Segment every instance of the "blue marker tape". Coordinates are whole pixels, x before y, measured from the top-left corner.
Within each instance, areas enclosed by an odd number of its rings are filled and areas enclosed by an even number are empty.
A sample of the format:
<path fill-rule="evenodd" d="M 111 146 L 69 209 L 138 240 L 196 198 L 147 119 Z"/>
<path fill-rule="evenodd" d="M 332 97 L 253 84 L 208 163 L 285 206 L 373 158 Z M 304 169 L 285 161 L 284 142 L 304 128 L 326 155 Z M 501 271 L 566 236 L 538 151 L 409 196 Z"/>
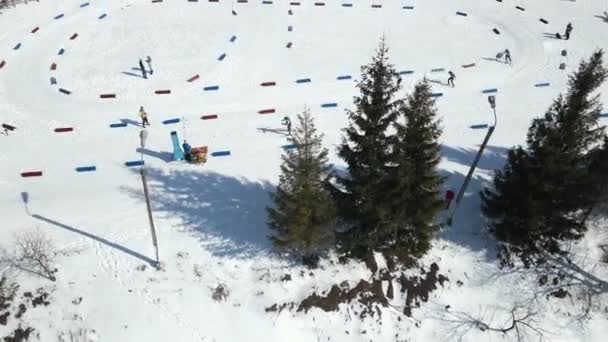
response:
<path fill-rule="evenodd" d="M 205 91 L 215 91 L 219 90 L 219 86 L 218 85 L 215 85 L 211 86 L 207 86 L 202 89 Z"/>
<path fill-rule="evenodd" d="M 300 83 L 298 84 L 305 83 L 310 83 L 311 81 L 311 79 L 309 78 L 304 78 L 296 80 L 296 83 Z"/>
<path fill-rule="evenodd" d="M 213 152 L 211 155 L 214 157 L 231 156 L 231 152 L 229 151 L 216 151 L 218 152 Z"/>
<path fill-rule="evenodd" d="M 334 102 L 330 103 L 327 103 L 321 104 L 321 107 L 324 108 L 334 108 L 338 106 L 338 104 Z"/>
<path fill-rule="evenodd" d="M 179 123 L 181 121 L 180 118 L 172 118 L 174 119 L 170 119 L 162 121 L 163 124 L 165 125 Z"/>
<path fill-rule="evenodd" d="M 74 169 L 78 172 L 91 172 L 96 171 L 96 166 L 83 166 L 81 167 L 77 167 Z"/>
<path fill-rule="evenodd" d="M 129 161 L 125 162 L 125 166 L 129 167 L 138 166 L 142 166 L 144 165 L 144 161 L 143 160 L 140 160 L 136 161 Z"/>
<path fill-rule="evenodd" d="M 341 75 L 343 76 L 339 76 L 338 75 L 337 80 L 348 80 L 353 78 L 349 75 Z"/>

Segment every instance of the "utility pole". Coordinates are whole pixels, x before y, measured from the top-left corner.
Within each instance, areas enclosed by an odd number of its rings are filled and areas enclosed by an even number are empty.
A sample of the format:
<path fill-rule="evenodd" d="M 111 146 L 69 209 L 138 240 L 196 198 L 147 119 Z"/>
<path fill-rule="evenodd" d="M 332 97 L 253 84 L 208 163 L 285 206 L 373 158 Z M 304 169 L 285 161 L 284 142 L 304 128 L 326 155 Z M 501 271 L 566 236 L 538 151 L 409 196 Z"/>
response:
<path fill-rule="evenodd" d="M 470 181 L 488 142 L 495 129 L 497 122 L 495 96 L 488 96 L 488 101 L 493 111 L 494 115 L 494 125 L 490 126 L 477 154 L 462 185 L 456 198 L 455 203 L 447 220 L 446 223 L 450 227 L 452 224 L 454 215 L 470 182 Z"/>
<path fill-rule="evenodd" d="M 140 173 L 146 202 L 150 228 L 151 232 L 152 241 L 155 252 L 156 262 L 154 266 L 158 269 L 160 269 L 160 262 L 159 257 L 157 237 L 154 224 L 151 206 L 150 202 L 149 193 L 145 171 L 145 164 L 141 164 Z M 143 129 L 140 133 L 140 145 L 142 149 L 142 163 L 143 161 L 143 150 L 145 147 L 147 136 L 147 131 Z"/>

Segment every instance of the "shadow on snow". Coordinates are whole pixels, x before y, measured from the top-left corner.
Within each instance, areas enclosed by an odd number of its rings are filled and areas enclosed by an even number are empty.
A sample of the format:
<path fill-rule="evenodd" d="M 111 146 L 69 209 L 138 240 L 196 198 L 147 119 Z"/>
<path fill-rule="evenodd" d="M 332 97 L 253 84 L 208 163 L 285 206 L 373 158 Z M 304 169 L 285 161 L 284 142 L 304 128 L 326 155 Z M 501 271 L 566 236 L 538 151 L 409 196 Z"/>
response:
<path fill-rule="evenodd" d="M 153 168 L 145 168 L 151 195 L 151 202 L 155 212 L 162 212 L 166 217 L 179 218 L 185 230 L 199 239 L 215 256 L 246 256 L 271 251 L 271 245 L 268 239 L 269 231 L 267 225 L 266 207 L 271 204 L 269 194 L 273 187 L 268 183 L 252 182 L 245 179 L 227 176 L 212 172 L 173 170 L 169 173 Z M 141 188 L 125 188 L 124 191 L 139 199 L 144 200 Z"/>
<path fill-rule="evenodd" d="M 496 258 L 496 245 L 494 240 L 487 232 L 485 219 L 481 211 L 481 201 L 479 193 L 484 187 L 492 184 L 491 178 L 493 178 L 494 170 L 503 168 L 507 158 L 508 148 L 487 145 L 481 158 L 458 208 L 455 213 L 452 226 L 446 227 L 439 233 L 439 237 L 469 249 L 474 252 L 485 251 L 486 257 L 492 260 Z M 442 145 L 442 156 L 445 160 L 461 164 L 467 167 L 467 172 L 477 153 L 478 149 L 462 149 Z M 466 175 L 458 172 L 451 172 L 444 170 L 440 170 L 440 174 L 446 177 L 443 188 L 452 190 L 457 195 Z M 481 176 L 484 172 L 488 176 Z"/>

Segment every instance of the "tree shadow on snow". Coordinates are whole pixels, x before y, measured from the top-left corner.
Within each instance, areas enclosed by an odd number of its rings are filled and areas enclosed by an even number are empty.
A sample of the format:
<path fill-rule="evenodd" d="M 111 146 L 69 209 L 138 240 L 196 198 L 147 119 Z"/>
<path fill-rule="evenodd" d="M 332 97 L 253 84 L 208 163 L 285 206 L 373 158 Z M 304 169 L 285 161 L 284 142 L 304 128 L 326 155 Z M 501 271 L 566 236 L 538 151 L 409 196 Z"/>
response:
<path fill-rule="evenodd" d="M 494 170 L 502 168 L 506 162 L 508 149 L 503 147 L 488 145 L 485 149 L 471 180 L 454 216 L 452 226 L 447 226 L 439 233 L 440 237 L 476 252 L 485 250 L 487 258 L 491 260 L 496 259 L 496 244 L 487 232 L 485 218 L 481 212 L 481 201 L 479 193 L 484 187 L 491 185 L 494 174 Z M 461 149 L 442 145 L 442 157 L 446 160 L 464 165 L 467 169 L 463 173 L 440 170 L 441 175 L 446 177 L 444 187 L 451 190 L 457 195 L 463 183 L 469 168 L 477 153 L 478 149 Z M 447 211 L 442 217 L 443 223 L 447 218 Z M 454 201 L 451 206 L 455 205 Z"/>
<path fill-rule="evenodd" d="M 271 204 L 269 193 L 273 187 L 268 183 L 252 182 L 242 178 L 237 178 L 206 171 L 172 171 L 166 174 L 162 169 L 146 168 L 146 173 L 150 188 L 152 206 L 156 213 L 162 213 L 167 217 L 180 219 L 183 229 L 200 240 L 207 250 L 218 256 L 248 257 L 254 254 L 268 252 L 271 248 L 268 238 L 269 232 L 267 225 L 266 207 Z M 138 188 L 124 188 L 123 190 L 133 197 L 144 201 L 142 190 Z"/>

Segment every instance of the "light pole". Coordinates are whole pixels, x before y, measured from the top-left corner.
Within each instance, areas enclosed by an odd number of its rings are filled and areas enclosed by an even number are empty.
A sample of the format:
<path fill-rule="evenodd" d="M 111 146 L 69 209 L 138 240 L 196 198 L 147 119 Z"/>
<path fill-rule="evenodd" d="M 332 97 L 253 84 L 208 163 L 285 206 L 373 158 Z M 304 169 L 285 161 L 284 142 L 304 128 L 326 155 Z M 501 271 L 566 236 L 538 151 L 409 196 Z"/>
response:
<path fill-rule="evenodd" d="M 477 154 L 462 185 L 456 198 L 455 203 L 447 220 L 447 225 L 452 226 L 453 218 L 463 196 L 469 184 L 473 174 L 478 164 L 482 154 L 486 147 L 489 140 L 495 129 L 497 123 L 496 106 L 495 96 L 488 96 L 488 101 L 493 111 L 494 115 L 494 125 L 489 127 L 487 133 Z"/>

